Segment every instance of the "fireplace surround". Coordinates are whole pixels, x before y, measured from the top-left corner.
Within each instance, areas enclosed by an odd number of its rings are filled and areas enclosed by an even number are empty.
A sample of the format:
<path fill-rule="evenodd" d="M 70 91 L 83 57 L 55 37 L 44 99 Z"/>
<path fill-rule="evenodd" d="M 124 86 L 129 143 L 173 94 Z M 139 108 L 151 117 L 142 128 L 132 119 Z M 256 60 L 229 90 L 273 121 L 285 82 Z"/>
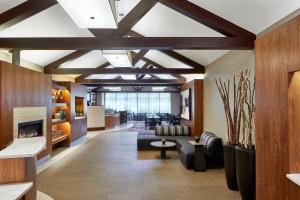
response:
<path fill-rule="evenodd" d="M 14 109 L 13 116 L 14 134 L 14 138 L 27 137 L 32 137 L 45 136 L 47 131 L 47 108 L 45 107 L 15 107 Z"/>

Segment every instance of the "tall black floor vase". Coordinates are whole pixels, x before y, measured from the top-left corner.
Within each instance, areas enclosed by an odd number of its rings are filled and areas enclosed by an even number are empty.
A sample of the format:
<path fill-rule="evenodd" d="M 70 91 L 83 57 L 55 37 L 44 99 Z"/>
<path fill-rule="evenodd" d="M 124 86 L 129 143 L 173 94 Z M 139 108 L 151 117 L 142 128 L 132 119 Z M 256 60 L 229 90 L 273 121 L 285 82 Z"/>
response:
<path fill-rule="evenodd" d="M 246 149 L 239 146 L 237 146 L 235 151 L 236 155 L 236 172 L 238 185 L 241 196 L 243 200 L 255 200 L 255 181 L 256 183 L 255 174 L 255 166 L 256 168 L 255 161 L 255 149 Z"/>
<path fill-rule="evenodd" d="M 224 163 L 226 179 L 228 188 L 231 190 L 237 191 L 238 189 L 237 179 L 236 174 L 236 164 L 235 153 L 235 149 L 236 145 L 226 144 L 223 145 L 224 153 Z"/>

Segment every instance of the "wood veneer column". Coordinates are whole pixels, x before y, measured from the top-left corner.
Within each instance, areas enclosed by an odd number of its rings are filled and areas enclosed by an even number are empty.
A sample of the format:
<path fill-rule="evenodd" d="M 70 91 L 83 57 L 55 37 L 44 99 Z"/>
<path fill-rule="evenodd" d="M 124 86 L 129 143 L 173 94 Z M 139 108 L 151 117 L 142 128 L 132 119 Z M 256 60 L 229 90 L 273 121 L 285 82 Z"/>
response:
<path fill-rule="evenodd" d="M 300 136 L 298 130 L 296 135 L 290 132 L 289 125 L 293 120 L 288 117 L 288 104 L 289 73 L 290 69 L 296 70 L 300 70 L 300 59 L 294 56 L 300 56 L 294 53 L 299 50 L 300 45 L 300 36 L 299 32 L 300 28 L 300 15 L 274 30 L 264 35 L 256 40 L 255 48 L 256 60 L 256 104 L 257 108 L 256 119 L 256 146 L 257 150 L 256 159 L 256 200 L 274 199 L 283 200 L 296 200 L 300 199 L 300 188 L 286 178 L 286 174 L 297 171 L 297 167 L 300 162 L 300 156 L 295 154 L 300 151 Z M 291 115 L 289 117 L 296 117 Z"/>

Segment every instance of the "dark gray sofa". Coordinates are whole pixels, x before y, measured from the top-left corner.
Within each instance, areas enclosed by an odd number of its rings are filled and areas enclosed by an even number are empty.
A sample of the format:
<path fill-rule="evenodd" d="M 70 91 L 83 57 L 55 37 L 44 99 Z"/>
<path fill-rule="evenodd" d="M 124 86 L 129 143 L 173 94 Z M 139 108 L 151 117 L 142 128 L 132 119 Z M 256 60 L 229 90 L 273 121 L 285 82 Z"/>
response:
<path fill-rule="evenodd" d="M 154 147 L 149 144 L 154 141 L 159 141 L 163 138 L 169 141 L 172 141 L 176 143 L 176 147 L 171 150 L 177 150 L 180 155 L 180 159 L 183 165 L 188 169 L 194 169 L 195 151 L 195 147 L 188 142 L 195 139 L 191 136 L 156 136 L 154 130 L 150 131 L 147 131 L 142 131 L 138 133 L 137 140 L 137 147 L 139 151 L 155 150 L 159 150 L 159 148 Z M 213 133 L 209 132 L 204 132 L 201 136 L 200 140 L 205 142 L 206 144 L 204 148 L 206 164 L 207 168 L 220 168 L 224 166 L 223 151 L 223 144 L 221 138 L 217 137 Z"/>
<path fill-rule="evenodd" d="M 171 141 L 176 143 L 176 140 L 179 139 L 193 140 L 193 137 L 189 136 L 156 136 L 154 130 L 144 130 L 146 131 L 141 131 L 138 133 L 137 140 L 137 148 L 139 151 L 158 150 L 160 149 L 158 148 L 153 146 L 149 143 L 156 141 L 160 141 L 163 137 L 164 138 L 169 141 Z M 177 147 L 174 147 L 169 149 L 176 150 Z"/>
<path fill-rule="evenodd" d="M 206 165 L 207 168 L 220 168 L 224 166 L 223 149 L 223 143 L 221 138 L 217 137 L 213 133 L 209 132 L 204 132 L 201 136 L 200 140 L 205 142 L 206 144 L 204 148 Z M 194 167 L 195 153 L 195 147 L 189 143 L 189 141 L 185 139 L 178 139 L 177 142 L 177 150 L 180 155 L 180 159 L 183 165 L 188 169 L 193 169 Z"/>

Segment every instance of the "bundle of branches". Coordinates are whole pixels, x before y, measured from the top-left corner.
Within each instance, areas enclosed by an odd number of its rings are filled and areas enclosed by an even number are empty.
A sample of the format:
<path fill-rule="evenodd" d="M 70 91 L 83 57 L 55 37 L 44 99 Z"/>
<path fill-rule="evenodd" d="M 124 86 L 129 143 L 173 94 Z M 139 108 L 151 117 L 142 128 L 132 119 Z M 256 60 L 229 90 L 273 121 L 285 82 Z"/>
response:
<path fill-rule="evenodd" d="M 243 122 L 242 133 L 242 141 L 241 143 L 243 147 L 247 149 L 251 149 L 254 147 L 252 141 L 252 131 L 254 130 L 254 126 L 255 122 L 254 123 L 255 113 L 255 82 L 253 82 L 252 88 L 251 86 L 251 82 L 249 79 L 250 73 L 251 72 L 247 70 L 245 76 L 249 77 L 248 78 L 244 83 L 244 87 L 245 95 L 244 102 L 245 106 L 242 111 L 242 118 Z"/>
<path fill-rule="evenodd" d="M 249 80 L 248 70 L 246 73 L 241 72 L 238 83 L 236 80 L 236 76 L 234 76 L 233 85 L 233 108 L 231 108 L 230 99 L 230 80 L 228 80 L 226 84 L 226 82 L 222 82 L 220 78 L 215 80 L 219 93 L 223 102 L 226 117 L 227 125 L 228 143 L 231 144 L 235 145 L 239 144 L 241 126 L 241 122 L 246 95 L 247 91 L 245 91 L 245 86 L 244 88 L 245 83 Z"/>

